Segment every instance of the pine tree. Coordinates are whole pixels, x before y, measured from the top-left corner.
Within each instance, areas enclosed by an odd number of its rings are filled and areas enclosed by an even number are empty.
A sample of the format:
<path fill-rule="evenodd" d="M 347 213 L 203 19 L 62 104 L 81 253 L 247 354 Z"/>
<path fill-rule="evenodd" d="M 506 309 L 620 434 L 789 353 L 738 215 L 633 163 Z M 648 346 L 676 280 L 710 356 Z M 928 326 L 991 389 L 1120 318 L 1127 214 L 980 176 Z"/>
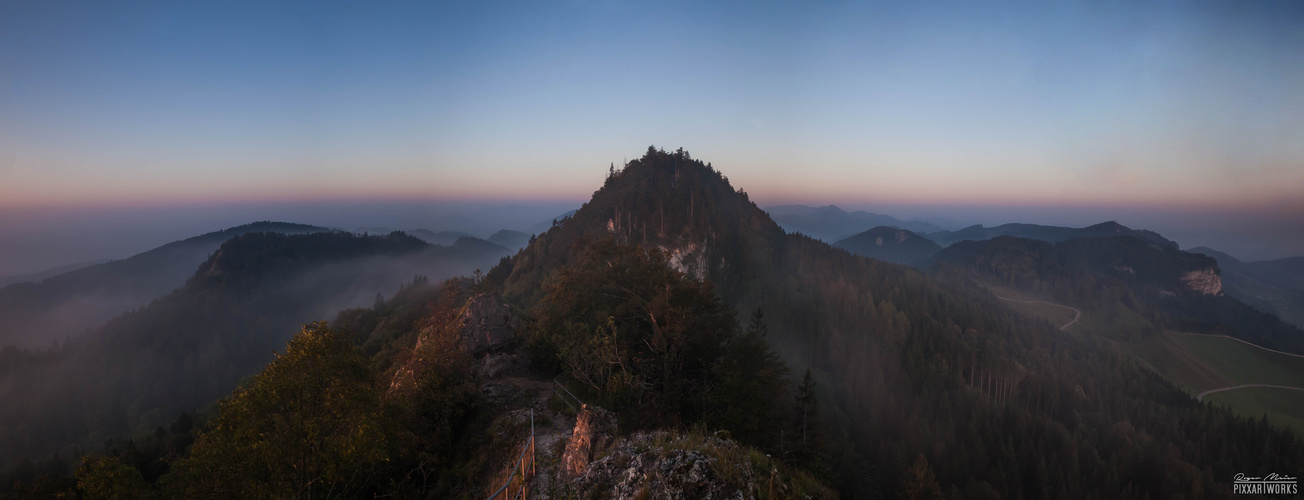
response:
<path fill-rule="evenodd" d="M 913 464 L 906 472 L 902 485 L 904 498 L 911 500 L 930 500 L 943 498 L 940 487 L 936 480 L 934 472 L 924 455 L 920 453 Z"/>
<path fill-rule="evenodd" d="M 779 404 L 786 398 L 787 367 L 774 351 L 770 349 L 766 336 L 768 331 L 762 310 L 757 308 L 747 330 L 729 341 L 724 355 L 718 360 L 713 368 L 715 380 L 711 392 L 711 419 L 715 425 L 729 430 L 734 437 L 746 443 L 772 449 L 778 436 L 774 434 L 775 422 L 782 420 Z"/>
<path fill-rule="evenodd" d="M 815 392 L 815 385 L 810 368 L 807 368 L 802 381 L 798 388 L 795 401 L 797 413 L 797 432 L 795 437 L 798 457 L 803 459 L 808 458 L 815 453 L 817 440 L 815 437 L 818 419 L 818 403 Z"/>

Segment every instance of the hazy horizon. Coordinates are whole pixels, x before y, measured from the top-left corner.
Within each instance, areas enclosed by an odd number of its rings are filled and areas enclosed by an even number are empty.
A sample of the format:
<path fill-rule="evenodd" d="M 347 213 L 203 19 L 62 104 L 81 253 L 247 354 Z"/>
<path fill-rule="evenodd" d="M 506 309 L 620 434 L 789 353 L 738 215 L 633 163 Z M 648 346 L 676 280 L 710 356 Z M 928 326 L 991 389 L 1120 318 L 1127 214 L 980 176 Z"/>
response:
<path fill-rule="evenodd" d="M 143 207 L 78 207 L 9 209 L 0 214 L 0 277 L 34 273 L 65 265 L 103 259 L 120 259 L 175 241 L 252 222 L 266 220 L 301 223 L 351 231 L 379 227 L 397 230 L 463 231 L 483 239 L 501 229 L 535 232 L 555 217 L 577 208 L 588 200 L 512 200 L 338 201 L 147 206 Z M 1011 222 L 1081 227 L 1112 220 L 1133 228 L 1154 230 L 1179 243 L 1184 250 L 1204 245 L 1248 261 L 1304 256 L 1304 217 L 1246 212 L 1181 212 L 1111 207 L 905 205 L 829 200 L 769 200 L 752 195 L 753 201 L 763 208 L 795 203 L 814 207 L 833 204 L 849 212 L 863 210 L 907 220 L 947 219 L 956 228 L 978 223 L 989 227 Z"/>
<path fill-rule="evenodd" d="M 1304 3 L 1284 1 L 1161 4 L 1004 2 L 971 4 L 830 2 L 817 4 L 584 1 L 561 2 L 325 4 L 197 2 L 0 2 L 0 275 L 31 272 L 84 260 L 123 257 L 174 240 L 257 220 L 274 219 L 342 227 L 466 229 L 441 218 L 451 205 L 578 206 L 600 185 L 607 166 L 641 155 L 648 145 L 685 149 L 724 172 L 762 206 L 797 203 L 869 210 L 901 218 L 940 217 L 988 225 L 1015 222 L 1083 226 L 1107 220 L 1158 231 L 1186 246 L 1208 245 L 1252 261 L 1304 254 L 1304 95 Z"/>

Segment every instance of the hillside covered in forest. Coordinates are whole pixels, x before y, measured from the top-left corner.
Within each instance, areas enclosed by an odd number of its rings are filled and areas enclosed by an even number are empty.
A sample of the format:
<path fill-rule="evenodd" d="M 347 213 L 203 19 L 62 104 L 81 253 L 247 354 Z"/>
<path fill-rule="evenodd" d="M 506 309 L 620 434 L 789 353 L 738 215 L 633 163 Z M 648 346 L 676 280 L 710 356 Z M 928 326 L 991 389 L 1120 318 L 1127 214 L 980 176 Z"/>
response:
<path fill-rule="evenodd" d="M 506 249 L 485 241 L 466 239 L 451 247 L 434 246 L 398 232 L 385 236 L 360 236 L 336 231 L 289 235 L 255 231 L 230 238 L 191 272 L 192 276 L 178 289 L 111 320 L 82 337 L 50 350 L 27 350 L 9 346 L 0 351 L 0 421 L 0 463 L 58 452 L 66 455 L 97 448 L 105 439 L 144 433 L 175 419 L 182 411 L 195 412 L 230 392 L 241 379 L 257 371 L 292 336 L 298 325 L 334 315 L 340 309 L 371 303 L 418 275 L 441 279 L 488 266 L 506 254 Z"/>
<path fill-rule="evenodd" d="M 769 321 L 769 341 L 795 374 L 810 368 L 820 390 L 827 439 L 822 452 L 843 494 L 880 490 L 900 477 L 918 454 L 925 454 L 944 490 L 975 498 L 994 492 L 1005 498 L 1082 496 L 1100 498 L 1222 496 L 1236 468 L 1248 462 L 1292 471 L 1301 464 L 1299 441 L 1287 433 L 1201 405 L 1150 370 L 1094 341 L 1066 336 L 1049 325 L 1011 312 L 961 268 L 946 265 L 924 274 L 902 266 L 861 258 L 805 237 L 786 234 L 716 169 L 681 152 L 650 151 L 612 174 L 590 202 L 487 276 L 510 301 L 528 309 L 538 304 L 549 276 L 572 261 L 576 242 L 604 238 L 666 251 L 674 267 L 713 284 L 717 293 L 736 311 L 763 310 Z M 1281 446 L 1239 445 L 1237 435 L 1280 436 Z M 1181 267 L 1162 258 L 1140 272 L 1170 276 Z M 1129 239 L 1164 252 L 1176 250 L 1149 237 Z M 1081 245 L 1111 248 L 1108 238 L 1086 238 Z M 1200 261 L 1201 256 L 1174 254 L 1175 262 Z M 1208 321 L 1224 325 L 1236 317 L 1221 315 Z"/>
<path fill-rule="evenodd" d="M 320 495 L 485 498 L 501 485 L 512 486 L 515 457 L 538 457 L 537 492 L 560 497 L 632 498 L 709 491 L 754 498 L 1230 498 L 1233 475 L 1245 471 L 1290 473 L 1304 468 L 1304 442 L 1284 428 L 1201 402 L 1101 338 L 1069 334 L 1049 322 L 1011 310 L 988 289 L 992 284 L 1034 290 L 1079 302 L 1123 307 L 1153 325 L 1188 324 L 1245 336 L 1255 335 L 1237 304 L 1217 291 L 1214 260 L 1131 234 L 1071 239 L 1056 244 L 1009 237 L 958 244 L 935 254 L 925 270 L 863 257 L 800 234 L 788 234 L 718 170 L 686 153 L 649 148 L 643 156 L 615 169 L 588 202 L 482 274 L 438 283 L 414 279 L 389 297 L 298 329 L 264 320 L 201 336 L 211 342 L 253 343 L 282 352 L 196 424 L 178 421 L 85 459 L 75 476 L 58 479 L 29 466 L 19 482 L 33 492 L 41 476 L 54 489 L 120 488 L 137 496 L 303 497 Z M 135 322 L 161 311 L 202 324 L 219 318 L 175 309 L 224 297 L 233 312 L 259 307 L 300 311 L 295 293 L 337 289 L 337 282 L 291 279 L 284 269 L 303 269 L 305 253 L 343 260 L 361 247 L 396 256 L 422 253 L 423 244 L 403 235 L 322 242 L 264 235 L 230 241 L 176 294 L 110 324 L 104 341 L 134 338 Z M 707 490 L 687 490 L 686 476 L 699 477 Z M 188 408 L 178 405 L 160 411 L 161 422 Z M 1127 335 L 1153 335 L 1153 328 L 1138 328 Z M 171 346 L 162 335 L 146 346 Z M 1260 341 L 1291 342 L 1272 333 Z M 240 365 L 251 374 L 261 359 Z"/>

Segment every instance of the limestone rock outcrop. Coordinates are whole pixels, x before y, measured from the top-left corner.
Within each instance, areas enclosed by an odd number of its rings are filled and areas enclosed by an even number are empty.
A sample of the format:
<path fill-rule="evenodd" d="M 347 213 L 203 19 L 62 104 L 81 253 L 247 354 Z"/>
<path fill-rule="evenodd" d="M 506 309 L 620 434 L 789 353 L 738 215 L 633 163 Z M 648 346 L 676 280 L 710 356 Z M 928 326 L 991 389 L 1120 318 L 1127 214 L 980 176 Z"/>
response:
<path fill-rule="evenodd" d="M 566 445 L 561 461 L 562 473 L 570 478 L 581 474 L 594 458 L 595 454 L 605 449 L 613 441 L 616 431 L 616 423 L 614 415 L 601 408 L 583 405 L 577 417 L 573 433 Z"/>
<path fill-rule="evenodd" d="M 1221 295 L 1222 291 L 1222 285 L 1221 278 L 1216 268 L 1206 268 L 1185 273 L 1180 280 L 1193 290 L 1208 295 Z"/>

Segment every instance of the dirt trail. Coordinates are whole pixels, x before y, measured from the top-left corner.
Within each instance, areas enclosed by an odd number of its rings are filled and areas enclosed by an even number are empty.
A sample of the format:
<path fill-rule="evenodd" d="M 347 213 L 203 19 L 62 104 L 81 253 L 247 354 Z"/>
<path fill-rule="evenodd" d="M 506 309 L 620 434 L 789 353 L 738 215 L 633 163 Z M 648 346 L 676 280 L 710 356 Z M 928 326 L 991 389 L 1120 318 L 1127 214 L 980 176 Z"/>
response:
<path fill-rule="evenodd" d="M 1230 339 L 1263 350 L 1279 354 L 1296 357 L 1304 357 L 1304 355 L 1280 351 L 1257 345 L 1239 338 L 1224 335 L 1214 334 L 1206 334 L 1183 332 L 1174 332 L 1182 335 L 1208 337 L 1214 337 Z"/>
<path fill-rule="evenodd" d="M 521 388 L 531 395 L 529 405 L 535 409 L 537 423 L 535 430 L 536 477 L 531 478 L 531 489 L 540 488 L 536 491 L 546 491 L 551 485 L 552 479 L 549 473 L 554 469 L 550 465 L 560 460 L 559 446 L 557 442 L 569 439 L 575 424 L 575 417 L 556 412 L 549 408 L 548 401 L 553 393 L 553 381 L 519 377 L 504 377 L 501 381 Z"/>
<path fill-rule="evenodd" d="M 1197 395 L 1197 400 L 1202 401 L 1205 396 L 1212 393 L 1220 392 L 1244 388 L 1259 387 L 1299 390 L 1304 390 L 1302 387 L 1296 387 L 1265 384 L 1245 384 L 1243 385 L 1239 385 L 1214 389 L 1205 391 Z"/>
<path fill-rule="evenodd" d="M 1197 401 L 1202 401 L 1205 396 L 1213 393 L 1246 388 L 1258 387 L 1297 390 L 1304 390 L 1304 387 L 1297 387 L 1267 384 L 1243 384 L 1213 389 L 1202 392 L 1197 395 Z M 1075 317 L 1070 321 L 1059 328 L 1062 332 L 1080 319 L 1082 313 L 1079 309 L 1059 304 L 1043 301 L 1022 300 L 997 296 L 998 299 L 1014 302 L 1025 303 L 1039 303 L 1069 309 L 1075 312 Z M 1272 352 L 1291 356 L 1302 357 L 1301 355 L 1273 350 L 1256 345 L 1240 339 L 1223 335 L 1193 334 L 1195 333 L 1175 332 L 1187 335 L 1194 335 L 1220 337 L 1227 338 L 1241 342 L 1257 348 Z"/>
<path fill-rule="evenodd" d="M 1022 303 L 1039 303 L 1069 309 L 1075 312 L 1075 317 L 1070 321 L 1059 328 L 1059 330 L 1064 331 L 1070 326 L 1079 320 L 1082 314 L 1080 310 L 1076 308 L 1059 304 L 1043 301 L 1038 301 L 1022 300 L 997 296 L 997 298 L 1003 300 Z"/>

